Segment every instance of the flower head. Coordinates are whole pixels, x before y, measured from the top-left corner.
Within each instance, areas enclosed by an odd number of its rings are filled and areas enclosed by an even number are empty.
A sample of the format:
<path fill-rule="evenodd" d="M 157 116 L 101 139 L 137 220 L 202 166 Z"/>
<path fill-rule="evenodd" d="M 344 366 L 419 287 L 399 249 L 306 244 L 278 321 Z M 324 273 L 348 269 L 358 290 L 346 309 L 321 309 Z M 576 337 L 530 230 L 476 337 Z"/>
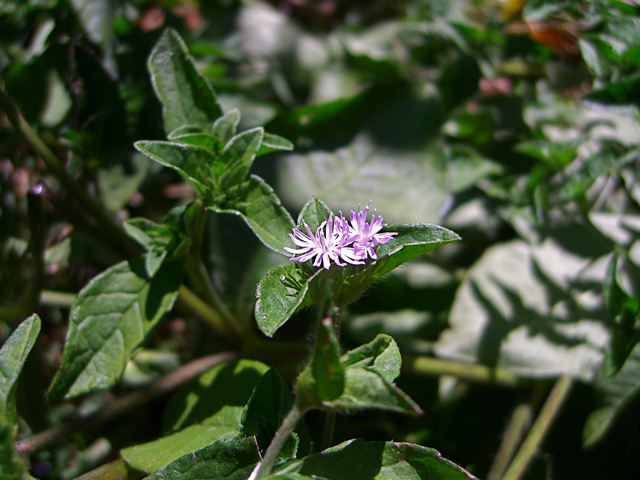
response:
<path fill-rule="evenodd" d="M 314 258 L 313 266 L 318 267 L 322 265 L 325 269 L 329 269 L 332 261 L 343 268 L 348 263 L 354 265 L 362 265 L 367 258 L 378 259 L 374 249 L 377 244 L 386 243 L 397 233 L 393 232 L 380 233 L 382 226 L 382 216 L 375 217 L 375 211 L 370 222 L 367 222 L 369 204 L 362 213 L 358 207 L 358 213 L 351 212 L 351 226 L 342 215 L 335 217 L 331 214 L 327 220 L 320 225 L 314 234 L 303 219 L 302 222 L 308 234 L 303 233 L 300 229 L 294 228 L 290 238 L 299 249 L 284 247 L 287 252 L 294 254 L 290 259 L 291 261 L 304 262 Z"/>

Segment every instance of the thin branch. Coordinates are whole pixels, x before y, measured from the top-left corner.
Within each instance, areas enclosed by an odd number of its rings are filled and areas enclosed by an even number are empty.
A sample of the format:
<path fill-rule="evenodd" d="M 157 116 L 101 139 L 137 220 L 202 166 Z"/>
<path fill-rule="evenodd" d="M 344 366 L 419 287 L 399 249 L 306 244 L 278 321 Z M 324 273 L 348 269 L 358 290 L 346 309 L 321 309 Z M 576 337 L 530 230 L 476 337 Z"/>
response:
<path fill-rule="evenodd" d="M 33 435 L 17 442 L 15 446 L 16 450 L 21 453 L 33 453 L 47 448 L 57 444 L 63 439 L 76 432 L 91 429 L 126 413 L 173 390 L 215 366 L 235 359 L 236 355 L 230 352 L 226 352 L 197 359 L 183 366 L 164 376 L 145 388 L 132 392 L 114 400 L 103 409 L 95 414 L 66 423 Z"/>
<path fill-rule="evenodd" d="M 522 380 L 508 370 L 499 368 L 492 368 L 481 365 L 466 364 L 438 359 L 431 357 L 408 357 L 403 359 L 403 372 L 437 376 L 447 375 L 474 382 L 497 384 L 507 386 L 517 386 L 522 384 Z"/>

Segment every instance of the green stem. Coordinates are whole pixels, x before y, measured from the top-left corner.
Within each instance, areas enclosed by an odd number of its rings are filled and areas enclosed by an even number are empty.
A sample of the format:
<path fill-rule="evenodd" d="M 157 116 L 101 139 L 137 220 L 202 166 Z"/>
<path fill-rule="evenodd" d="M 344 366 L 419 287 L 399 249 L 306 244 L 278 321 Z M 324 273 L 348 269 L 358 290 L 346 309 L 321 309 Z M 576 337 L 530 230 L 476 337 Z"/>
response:
<path fill-rule="evenodd" d="M 218 312 L 208 303 L 204 301 L 192 291 L 184 285 L 180 285 L 178 292 L 178 301 L 190 311 L 206 322 L 212 327 L 227 341 L 232 344 L 237 343 L 237 337 L 228 329 L 226 324 Z"/>
<path fill-rule="evenodd" d="M 333 445 L 333 437 L 335 428 L 335 424 L 337 416 L 337 412 L 333 411 L 326 412 L 324 428 L 322 441 L 321 450 L 325 450 Z M 329 310 L 328 314 L 331 315 L 337 340 L 339 345 L 340 339 L 340 328 L 342 313 L 341 309 L 332 305 Z"/>
<path fill-rule="evenodd" d="M 187 272 L 192 282 L 196 285 L 199 292 L 217 312 L 227 331 L 238 338 L 242 337 L 241 326 L 236 318 L 230 311 L 219 295 L 211 280 L 211 278 L 202 259 L 202 246 L 208 213 L 201 201 L 198 201 L 198 207 L 195 214 L 193 232 L 192 236 L 193 240 L 191 251 L 191 255 L 187 263 Z"/>
<path fill-rule="evenodd" d="M 127 255 L 133 256 L 139 254 L 140 248 L 126 233 L 120 224 L 115 221 L 105 210 L 101 204 L 85 192 L 64 167 L 57 157 L 20 114 L 19 111 L 2 88 L 0 88 L 0 107 L 4 112 L 12 125 L 43 161 L 49 170 L 59 179 L 65 190 L 75 197 L 78 203 L 91 214 L 104 230 L 105 234 L 111 237 Z"/>
<path fill-rule="evenodd" d="M 500 480 L 504 474 L 518 447 L 533 417 L 533 413 L 546 391 L 547 382 L 538 382 L 534 384 L 533 392 L 528 401 L 523 402 L 516 406 L 513 412 L 499 448 L 495 456 L 486 480 Z"/>
<path fill-rule="evenodd" d="M 403 359 L 403 371 L 407 373 L 413 373 L 436 376 L 447 375 L 475 382 L 497 384 L 507 386 L 517 386 L 523 383 L 518 377 L 508 370 L 499 368 L 492 368 L 481 365 L 472 365 L 438 359 L 431 357 L 408 357 Z"/>
<path fill-rule="evenodd" d="M 522 477 L 552 424 L 555 418 L 559 412 L 571 389 L 572 383 L 572 379 L 567 376 L 563 376 L 556 381 L 540 412 L 527 436 L 513 461 L 502 478 L 502 480 L 518 480 Z"/>
<path fill-rule="evenodd" d="M 44 305 L 65 308 L 70 308 L 75 300 L 77 295 L 73 293 L 66 292 L 62 292 L 47 290 L 42 290 L 40 297 L 40 303 Z"/>
<path fill-rule="evenodd" d="M 298 405 L 294 403 L 293 407 L 286 416 L 266 451 L 262 461 L 256 467 L 249 478 L 249 480 L 261 480 L 268 477 L 282 449 L 297 425 L 304 415 L 304 411 L 299 409 Z"/>

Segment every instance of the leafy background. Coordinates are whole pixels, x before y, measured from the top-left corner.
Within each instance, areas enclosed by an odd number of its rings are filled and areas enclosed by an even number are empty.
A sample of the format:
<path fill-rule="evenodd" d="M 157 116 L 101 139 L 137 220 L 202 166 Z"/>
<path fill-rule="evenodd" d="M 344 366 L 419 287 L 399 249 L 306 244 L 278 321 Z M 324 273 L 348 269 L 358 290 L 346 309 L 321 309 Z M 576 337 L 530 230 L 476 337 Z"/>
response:
<path fill-rule="evenodd" d="M 3 370 L 2 399 L 16 397 L 20 439 L 36 439 L 35 451 L 23 450 L 35 478 L 70 479 L 119 459 L 149 474 L 185 453 L 235 435 L 244 406 L 268 365 L 276 366 L 286 383 L 298 373 L 309 343 L 310 310 L 299 311 L 274 337 L 281 349 L 265 348 L 254 326 L 255 285 L 282 257 L 264 248 L 240 219 L 212 212 L 205 226 L 204 259 L 223 303 L 258 341 L 234 349 L 243 359 L 209 371 L 211 355 L 228 355 L 230 344 L 179 299 L 174 303 L 177 264 L 160 266 L 162 251 L 180 252 L 185 243 L 180 225 L 196 214 L 186 207 L 195 194 L 180 174 L 150 161 L 132 146 L 137 141 L 164 140 L 170 132 L 145 65 L 166 26 L 175 28 L 186 42 L 200 72 L 214 87 L 220 112 L 241 111 L 238 132 L 258 127 L 292 141 L 293 152 L 278 150 L 256 160 L 251 170 L 273 187 L 293 219 L 313 195 L 345 214 L 370 200 L 389 223 L 436 223 L 458 232 L 464 239 L 413 261 L 379 280 L 345 315 L 341 343 L 348 350 L 385 332 L 396 339 L 405 362 L 397 383 L 426 412 L 418 419 L 391 412 L 367 411 L 337 418 L 335 443 L 355 438 L 413 443 L 434 449 L 480 478 L 498 478 L 509 426 L 526 431 L 559 381 L 567 378 L 572 386 L 523 478 L 637 478 L 640 435 L 638 419 L 640 258 L 640 113 L 640 6 L 632 0 L 506 1 L 282 1 L 0 0 L 0 74 L 2 88 L 79 185 L 116 224 L 129 219 L 129 231 L 145 232 L 145 246 L 157 259 L 134 260 L 138 245 L 118 238 L 32 146 L 14 131 L 6 104 L 0 119 L 0 336 L 13 349 L 32 352 L 27 360 Z M 154 278 L 154 291 L 131 284 L 125 306 L 115 307 L 138 331 L 123 341 L 127 354 L 107 352 L 123 363 L 124 377 L 96 387 L 112 387 L 73 399 L 52 399 L 70 386 L 55 380 L 68 330 L 73 331 L 73 298 L 96 275 L 125 277 L 144 271 Z M 300 453 L 320 443 L 321 415 L 306 416 L 311 438 L 298 431 Z M 17 346 L 7 340 L 17 328 L 36 330 L 35 321 L 17 326 L 35 311 L 43 319 L 40 336 L 30 333 Z M 201 452 L 205 463 L 245 452 L 235 439 L 222 449 Z M 173 373 L 183 387 L 175 393 L 153 392 L 153 387 Z M 351 443 L 344 449 L 384 449 L 391 462 L 399 446 Z M 303 475 L 316 456 L 291 466 L 291 474 Z M 205 361 L 190 384 L 184 368 Z M 3 417 L 12 418 L 11 402 L 3 401 Z M 143 406 L 128 399 L 143 391 Z M 23 372 L 14 392 L 15 368 Z M 243 465 L 253 465 L 256 456 L 246 455 Z M 3 422 L 0 434 L 15 438 Z M 6 462 L 19 462 L 11 451 Z"/>

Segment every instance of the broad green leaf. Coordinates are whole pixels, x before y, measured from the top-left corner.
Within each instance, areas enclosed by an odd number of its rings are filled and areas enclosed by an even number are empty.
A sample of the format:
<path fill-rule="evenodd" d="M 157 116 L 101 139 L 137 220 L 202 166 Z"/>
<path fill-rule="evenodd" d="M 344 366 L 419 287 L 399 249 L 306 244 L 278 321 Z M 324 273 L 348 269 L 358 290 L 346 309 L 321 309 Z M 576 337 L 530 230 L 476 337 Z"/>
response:
<path fill-rule="evenodd" d="M 290 388 L 284 383 L 276 370 L 272 368 L 265 373 L 256 386 L 242 414 L 240 434 L 244 436 L 254 436 L 261 451 L 266 450 L 286 415 L 293 405 L 293 398 Z M 292 434 L 279 456 L 285 458 L 295 457 L 298 444 L 298 435 Z"/>
<path fill-rule="evenodd" d="M 12 426 L 16 423 L 15 400 L 14 394 L 18 377 L 23 367 L 27 357 L 34 345 L 41 328 L 41 322 L 39 317 L 34 314 L 20 324 L 4 344 L 0 350 L 0 425 L 5 421 Z"/>
<path fill-rule="evenodd" d="M 112 386 L 120 379 L 128 361 L 143 343 L 149 333 L 173 305 L 181 282 L 182 264 L 176 261 L 165 263 L 151 279 L 146 271 L 144 258 L 139 257 L 115 265 L 93 279 L 78 295 L 71 309 L 69 327 L 60 369 L 54 379 L 48 393 L 49 398 L 57 399 L 67 395 L 71 397 Z"/>
<path fill-rule="evenodd" d="M 608 84 L 605 87 L 591 92 L 584 97 L 585 102 L 616 106 L 621 106 L 634 104 L 638 106 L 638 98 L 640 98 L 640 75 L 636 74 L 623 80 Z"/>
<path fill-rule="evenodd" d="M 340 358 L 340 349 L 336 335 L 334 325 L 331 319 L 324 319 L 320 324 L 318 331 L 318 337 L 311 362 L 311 370 L 315 385 L 316 394 L 321 401 L 331 401 L 336 399 L 344 392 L 345 386 L 345 369 Z"/>
<path fill-rule="evenodd" d="M 449 316 L 450 329 L 444 331 L 433 348 L 437 356 L 467 363 L 479 363 L 492 367 L 505 368 L 522 377 L 546 378 L 567 375 L 591 380 L 602 364 L 604 348 L 611 334 L 602 322 L 603 307 L 598 289 L 592 294 L 593 285 L 601 285 L 604 278 L 603 262 L 594 262 L 591 255 L 573 253 L 562 246 L 561 241 L 574 248 L 599 248 L 596 240 L 576 225 L 567 225 L 567 237 L 551 236 L 541 243 L 534 245 L 518 240 L 491 246 L 469 270 L 457 292 Z M 580 288 L 585 288 L 585 295 L 576 295 Z"/>
<path fill-rule="evenodd" d="M 357 300 L 371 284 L 394 269 L 412 259 L 429 252 L 438 247 L 462 239 L 459 235 L 452 231 L 440 226 L 428 224 L 392 224 L 383 228 L 382 232 L 398 232 L 388 243 L 378 246 L 376 253 L 379 259 L 363 269 L 357 269 L 353 272 L 345 269 L 342 283 L 335 302 L 341 307 Z"/>
<path fill-rule="evenodd" d="M 164 225 L 157 224 L 145 218 L 135 218 L 125 221 L 124 226 L 126 232 L 146 249 L 145 261 L 146 271 L 149 276 L 153 276 L 160 267 L 169 252 L 168 248 L 170 244 L 174 239 L 170 228 Z"/>
<path fill-rule="evenodd" d="M 208 418 L 202 423 L 189 426 L 178 432 L 144 444 L 130 447 L 121 451 L 121 457 L 126 461 L 128 465 L 138 470 L 148 473 L 152 473 L 183 456 L 207 446 L 216 441 L 228 440 L 238 435 L 242 412 L 242 408 L 238 406 L 225 406 L 213 416 Z"/>
<path fill-rule="evenodd" d="M 636 344 L 626 361 L 619 371 L 611 377 L 596 382 L 596 388 L 603 395 L 605 406 L 591 413 L 586 422 L 583 432 L 583 440 L 586 447 L 591 446 L 596 443 L 606 434 L 617 418 L 621 416 L 627 406 L 640 392 L 640 344 Z"/>
<path fill-rule="evenodd" d="M 319 479 L 326 480 L 390 480 L 394 479 L 413 480 L 427 479 L 442 480 L 474 480 L 473 476 L 457 465 L 441 456 L 436 450 L 407 443 L 385 442 L 365 442 L 361 440 L 350 440 L 341 444 L 300 460 L 290 462 L 269 477 L 275 479 L 283 478 L 293 480 Z"/>
<path fill-rule="evenodd" d="M 288 236 L 294 227 L 294 223 L 286 209 L 282 205 L 280 200 L 271 187 L 259 177 L 251 174 L 247 185 L 239 189 L 236 196 L 223 205 L 207 205 L 211 210 L 221 213 L 228 213 L 241 216 L 254 233 L 264 245 L 281 254 L 289 255 L 283 247 L 295 247 Z"/>
<path fill-rule="evenodd" d="M 148 480 L 190 480 L 209 479 L 246 480 L 260 459 L 254 437 L 236 437 L 227 441 L 221 440 L 201 449 L 183 456 L 174 461 L 147 477 Z"/>
<path fill-rule="evenodd" d="M 236 134 L 237 128 L 240 122 L 241 116 L 240 110 L 236 109 L 231 110 L 221 117 L 216 120 L 212 127 L 212 135 L 218 139 L 219 139 L 222 145 L 226 145 Z"/>
<path fill-rule="evenodd" d="M 155 91 L 163 106 L 163 115 L 166 133 L 172 132 L 178 128 L 187 125 L 198 126 L 208 130 L 223 113 L 216 99 L 215 93 L 207 81 L 197 70 L 194 62 L 178 33 L 172 29 L 167 29 L 162 35 L 150 55 L 148 65 Z"/>
<path fill-rule="evenodd" d="M 203 194 L 210 189 L 212 180 L 212 168 L 216 160 L 212 152 L 203 147 L 191 145 L 160 141 L 138 141 L 134 145 L 139 151 L 158 163 L 164 166 L 174 169 L 179 173 L 201 194 Z"/>
<path fill-rule="evenodd" d="M 182 387 L 171 398 L 166 408 L 163 420 L 163 430 L 177 431 L 194 424 L 206 424 L 210 418 L 216 418 L 220 410 L 227 406 L 244 407 L 251 396 L 252 392 L 269 367 L 262 363 L 250 360 L 241 360 L 216 366 Z"/>

